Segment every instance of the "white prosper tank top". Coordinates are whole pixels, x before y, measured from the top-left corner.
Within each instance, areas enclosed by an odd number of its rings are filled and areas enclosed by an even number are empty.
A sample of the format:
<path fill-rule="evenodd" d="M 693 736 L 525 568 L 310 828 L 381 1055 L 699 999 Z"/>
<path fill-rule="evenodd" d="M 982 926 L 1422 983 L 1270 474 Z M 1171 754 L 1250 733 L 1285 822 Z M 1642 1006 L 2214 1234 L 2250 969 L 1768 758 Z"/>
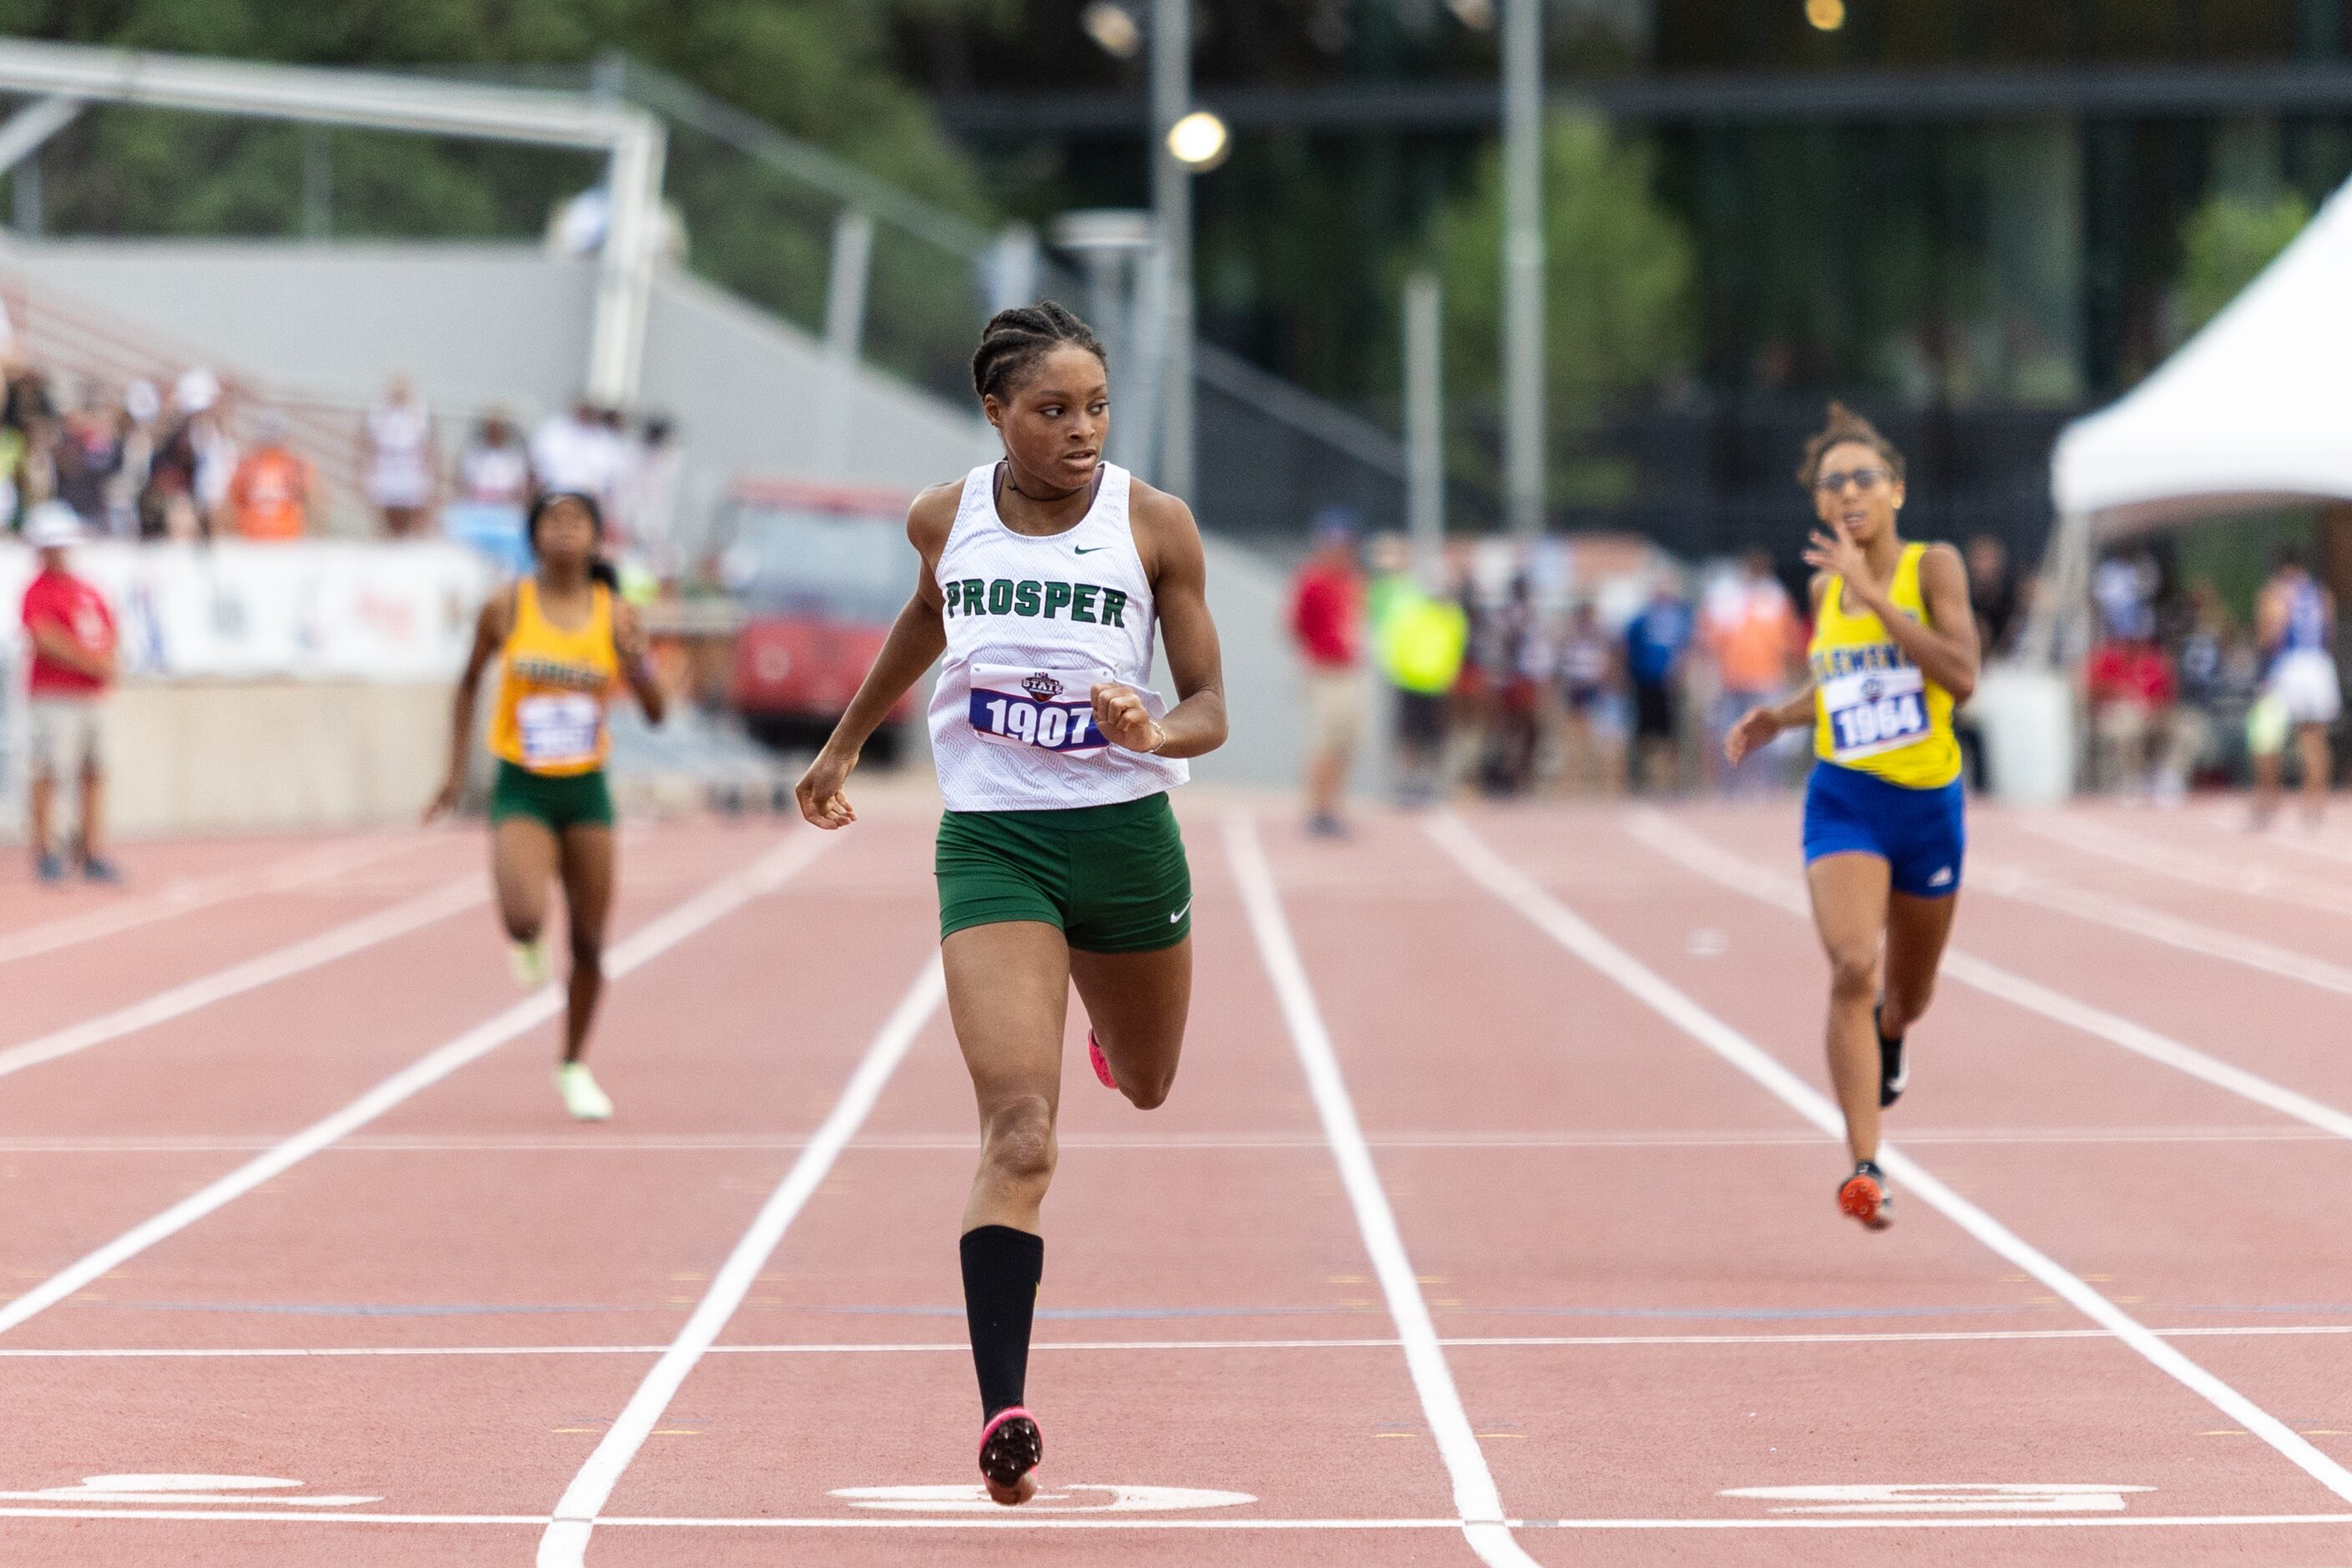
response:
<path fill-rule="evenodd" d="M 950 811 L 1059 810 L 1144 799 L 1189 779 L 1186 763 L 1133 752 L 1108 742 L 1092 722 L 1091 687 L 1097 681 L 1117 681 L 1136 689 L 1156 719 L 1168 705 L 1150 686 L 1157 617 L 1153 595 L 1129 523 L 1130 474 L 1105 463 L 1092 507 L 1076 526 L 1054 536 L 1019 535 L 1004 526 L 995 505 L 996 463 L 971 469 L 935 575 L 945 599 L 946 658 L 928 714 L 943 803 Z"/>

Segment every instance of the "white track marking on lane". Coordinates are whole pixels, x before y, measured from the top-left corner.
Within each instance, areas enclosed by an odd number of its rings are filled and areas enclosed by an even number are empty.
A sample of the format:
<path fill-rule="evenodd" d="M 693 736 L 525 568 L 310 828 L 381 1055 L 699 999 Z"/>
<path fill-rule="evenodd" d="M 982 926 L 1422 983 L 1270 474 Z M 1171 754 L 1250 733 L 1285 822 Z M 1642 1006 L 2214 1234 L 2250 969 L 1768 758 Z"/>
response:
<path fill-rule="evenodd" d="M 2024 812 L 2003 817 L 2026 831 L 2064 846 L 2190 885 L 2296 905 L 2336 914 L 2352 914 L 2352 892 L 2328 882 L 2315 880 L 2256 863 L 2221 859 L 2075 814 L 2052 820 L 2041 813 Z"/>
<path fill-rule="evenodd" d="M 1448 815 L 1428 825 L 1428 834 L 1471 879 L 1515 910 L 1564 949 L 1613 982 L 1825 1132 L 1843 1132 L 1843 1116 L 1832 1103 L 1764 1050 L 1644 965 L 1490 849 L 1460 818 Z M 2278 1418 L 2195 1363 L 2078 1277 L 2037 1249 L 1894 1146 L 1884 1145 L 1879 1160 L 1900 1187 L 1906 1185 L 1963 1230 L 2113 1333 L 2141 1357 L 2254 1435 L 2337 1497 L 2352 1502 L 2352 1474 Z"/>
<path fill-rule="evenodd" d="M 1499 1493 L 1460 1396 L 1341 1071 L 1338 1058 L 1277 891 L 1253 816 L 1244 811 L 1226 817 L 1223 826 L 1228 858 L 1265 969 L 1276 992 L 1297 1057 L 1404 1352 L 1412 1382 L 1448 1474 L 1467 1543 L 1489 1568 L 1538 1568 L 1534 1561 L 1508 1531 Z"/>
<path fill-rule="evenodd" d="M 1942 972 L 1948 977 L 2139 1055 L 2339 1138 L 2352 1139 L 2352 1115 L 2220 1059 L 2186 1044 L 1952 947 L 1947 951 Z M 1654 812 L 1635 813 L 1626 830 L 1635 839 L 1708 879 L 1804 918 L 1811 918 L 1804 895 L 1794 882 L 1739 857 Z"/>
<path fill-rule="evenodd" d="M 1749 1348 L 1992 1342 L 2106 1341 L 2116 1337 L 2103 1327 L 2069 1329 L 1764 1334 L 1440 1337 L 1444 1349 Z M 326 1347 L 168 1347 L 0 1349 L 0 1360 L 289 1359 L 658 1356 L 670 1348 L 665 1344 Z M 1032 1354 L 1098 1352 L 1158 1353 L 1168 1352 L 1399 1349 L 1404 1342 L 1396 1338 L 1360 1338 L 1045 1342 L 1033 1344 Z M 790 1356 L 965 1354 L 971 1347 L 961 1341 L 927 1342 L 865 1342 L 711 1345 L 708 1355 Z M 2254 1324 L 2149 1330 L 2162 1339 L 2352 1336 L 2352 1324 Z"/>
<path fill-rule="evenodd" d="M 378 840 L 353 846 L 329 845 L 258 868 L 242 868 L 200 879 L 173 883 L 150 897 L 0 934 L 0 965 L 37 956 L 246 897 L 290 891 L 342 875 L 414 847 L 414 840 Z"/>
<path fill-rule="evenodd" d="M 848 1531 L 880 1531 L 1315 1532 L 1450 1531 L 1473 1528 L 1474 1521 L 1458 1519 L 1152 1518 L 1132 1514 L 1098 1518 L 1026 1515 L 1011 1510 L 1002 1516 L 907 1517 L 749 1517 L 610 1516 L 598 1521 L 602 1527 L 626 1530 Z M 1767 1517 L 1513 1519 L 1501 1521 L 1505 1529 L 1577 1532 L 2108 1529 L 2201 1529 L 2317 1525 L 2352 1526 L 2352 1512 L 2330 1513 L 2205 1515 L 2065 1514 L 2042 1517 L 1801 1518 Z M 545 1526 L 550 1516 L 521 1514 L 415 1514 L 92 1508 L 0 1508 L 0 1518 L 436 1526 Z"/>
<path fill-rule="evenodd" d="M 2221 960 L 2341 994 L 2352 994 L 2352 968 L 2146 906 L 2126 899 L 2067 884 L 2003 862 L 1971 864 L 1969 874 L 1969 889 L 2049 909 L 2194 953 Z"/>
<path fill-rule="evenodd" d="M 796 1136 L 626 1134 L 606 1131 L 587 1142 L 580 1139 L 443 1134 L 362 1136 L 343 1140 L 333 1152 L 346 1153 L 582 1153 L 782 1152 L 802 1149 L 807 1139 Z M 1496 1132 L 1367 1134 L 1373 1149 L 1483 1151 L 1811 1148 L 1841 1142 L 1815 1131 L 1724 1131 L 1694 1130 L 1622 1132 Z M 1983 1129 L 1914 1129 L 1905 1135 L 1907 1145 L 2060 1145 L 2126 1143 L 2228 1143 L 2317 1142 L 2335 1136 L 2306 1126 L 2251 1125 Z M 0 1154 L 165 1154 L 252 1152 L 274 1146 L 280 1133 L 243 1137 L 0 1137 Z M 1056 1140 L 1063 1152 L 1325 1151 L 1326 1141 L 1282 1133 L 1070 1135 Z M 972 1152 L 971 1134 L 883 1134 L 852 1140 L 849 1149 L 868 1152 Z"/>
<path fill-rule="evenodd" d="M 575 1568 L 582 1563 L 601 1509 L 698 1362 L 709 1351 L 792 1225 L 871 1110 L 908 1052 L 946 999 L 942 963 L 935 953 L 882 1025 L 825 1118 L 713 1278 L 698 1304 L 568 1485 L 538 1546 L 538 1568 Z"/>
<path fill-rule="evenodd" d="M 217 1003 L 331 963 L 422 929 L 486 901 L 489 895 L 482 876 L 475 874 L 452 880 L 407 901 L 201 976 L 108 1013 L 0 1050 L 0 1077 L 5 1077 L 154 1026 Z"/>
<path fill-rule="evenodd" d="M 208 1215 L 385 1113 L 459 1069 L 561 1013 L 562 993 L 551 984 L 474 1026 L 388 1078 L 357 1099 L 82 1258 L 0 1308 L 0 1333 L 5 1333 L 155 1245 Z M 618 980 L 759 897 L 774 890 L 824 851 L 826 836 L 796 832 L 776 849 L 663 914 L 608 950 L 604 963 L 608 980 Z"/>

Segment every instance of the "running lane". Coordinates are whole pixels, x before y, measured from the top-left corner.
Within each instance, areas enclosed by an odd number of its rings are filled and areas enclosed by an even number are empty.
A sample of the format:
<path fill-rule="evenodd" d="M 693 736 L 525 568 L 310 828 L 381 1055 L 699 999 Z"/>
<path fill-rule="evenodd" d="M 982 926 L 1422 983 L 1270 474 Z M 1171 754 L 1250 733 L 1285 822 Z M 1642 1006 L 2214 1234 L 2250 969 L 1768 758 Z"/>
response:
<path fill-rule="evenodd" d="M 1060 1166 L 1046 1209 L 1045 1269 L 1027 1396 L 1045 1428 L 1049 1507 L 981 1513 L 969 1530 L 921 1529 L 943 1516 L 861 1510 L 843 1489 L 934 1486 L 971 1490 L 980 1414 L 965 1339 L 955 1240 L 977 1143 L 969 1083 L 943 1016 L 936 1016 L 865 1128 L 786 1238 L 715 1352 L 688 1378 L 665 1423 L 704 1434 L 690 1441 L 650 1441 L 617 1486 L 608 1516 L 828 1520 L 864 1527 L 738 1540 L 718 1532 L 600 1526 L 587 1555 L 599 1567 L 796 1558 L 841 1564 L 1131 1563 L 1196 1564 L 1212 1553 L 1302 1564 L 1476 1563 L 1454 1530 L 1308 1530 L 1202 1535 L 1183 1523 L 1451 1518 L 1452 1500 L 1379 1293 L 1234 889 L 1214 815 L 1185 814 L 1194 880 L 1198 983 L 1182 1071 L 1167 1106 L 1141 1114 L 1092 1079 L 1076 998 L 1065 1056 Z M 1238 1494 L 1182 1507 L 1131 1490 L 1133 1530 L 1055 1530 L 1055 1521 L 1099 1527 L 1111 1487 Z"/>
<path fill-rule="evenodd" d="M 674 1332 L 699 1286 L 791 1158 L 790 1139 L 820 1115 L 903 980 L 927 956 L 918 861 L 903 834 L 842 842 L 789 881 L 612 985 L 594 1054 L 621 1113 L 612 1125 L 581 1128 L 562 1120 L 548 1079 L 556 1026 L 537 1028 L 394 1110 L 352 1148 L 332 1147 L 142 1256 L 98 1300 L 66 1302 L 0 1342 L 0 1376 L 19 1405 L 60 1413 L 12 1458 L 8 1489 L 69 1486 L 84 1475 L 138 1472 L 271 1476 L 300 1480 L 306 1493 L 377 1500 L 334 1505 L 340 1513 L 431 1515 L 429 1525 L 81 1522 L 82 1562 L 152 1561 L 158 1539 L 258 1564 L 339 1560 L 403 1565 L 527 1560 L 535 1531 L 452 1520 L 544 1510 L 652 1359 L 652 1352 L 520 1354 L 536 1347 L 656 1345 Z M 624 883 L 673 883 L 690 866 L 706 884 L 777 844 L 772 834 L 695 828 L 659 836 L 636 849 Z M 30 1349 L 201 1349 L 219 1355 L 155 1358 L 5 1354 Z M 497 975 L 452 1026 L 459 1028 L 509 1003 Z M 405 1055 L 420 1055 L 451 1029 L 413 1019 Z M 0 1519 L 0 1542 L 46 1540 L 41 1523 Z M 476 931 L 490 968 L 503 968 L 496 939 Z"/>
<path fill-rule="evenodd" d="M 2011 1333 L 2085 1326 L 2004 1262 L 1916 1201 L 1895 1233 L 1872 1238 L 1834 1212 L 1841 1154 L 1778 1102 L 1471 881 L 1413 824 L 1383 822 L 1352 850 L 1297 845 L 1284 858 L 1295 917 L 1372 1134 L 1402 1145 L 1381 1152 L 1408 1243 L 1433 1288 L 1449 1337 L 1615 1339 L 1621 1342 L 1457 1348 L 1456 1372 L 1477 1426 L 1517 1435 L 1489 1445 L 1502 1493 L 1517 1515 L 1570 1520 L 1763 1520 L 1776 1502 L 1727 1494 L 1759 1487 L 2001 1479 L 2146 1486 L 2126 1506 L 2141 1513 L 2345 1511 L 2339 1501 L 2261 1444 L 2209 1440 L 2214 1410 L 2108 1339 L 1868 1339 L 1859 1342 L 1759 1342 L 1758 1336 Z M 1493 847 L 1672 983 L 1817 1083 L 1819 963 L 1801 923 L 1677 871 L 1591 814 L 1514 811 L 1474 819 Z M 1931 1525 L 1900 1531 L 1579 1532 L 1578 1562 L 1654 1563 L 1669 1540 L 1677 1562 L 1948 1562 L 1955 1538 Z M 1968 1194 L 2066 1260 L 2067 1226 L 2108 1211 L 1990 1178 L 2008 1152 L 1960 1167 L 1940 1147 L 1927 1152 Z M 2145 1562 L 2151 1547 L 2142 1531 L 2021 1532 L 2000 1538 L 2004 1561 Z M 1970 1113 L 1997 1118 L 2022 1066 L 2040 1075 L 2064 1043 L 2011 1029 Z M 2214 1090 L 2165 1082 L 2154 1068 L 2139 1091 L 2150 1109 L 2218 1118 Z M 2303 1541 L 2277 1529 L 2231 1537 L 2231 1550 Z"/>

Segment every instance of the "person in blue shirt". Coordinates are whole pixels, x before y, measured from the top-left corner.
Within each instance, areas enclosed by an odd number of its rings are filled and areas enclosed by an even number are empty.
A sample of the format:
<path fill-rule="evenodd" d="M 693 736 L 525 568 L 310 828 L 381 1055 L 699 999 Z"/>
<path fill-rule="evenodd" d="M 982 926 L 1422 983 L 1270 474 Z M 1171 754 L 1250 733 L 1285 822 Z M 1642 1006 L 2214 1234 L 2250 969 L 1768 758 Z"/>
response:
<path fill-rule="evenodd" d="M 1679 783 L 1679 694 L 1684 661 L 1694 634 L 1695 616 L 1674 573 L 1662 568 L 1654 578 L 1650 600 L 1627 624 L 1625 666 L 1635 705 L 1633 785 L 1646 793 L 1669 792 Z"/>

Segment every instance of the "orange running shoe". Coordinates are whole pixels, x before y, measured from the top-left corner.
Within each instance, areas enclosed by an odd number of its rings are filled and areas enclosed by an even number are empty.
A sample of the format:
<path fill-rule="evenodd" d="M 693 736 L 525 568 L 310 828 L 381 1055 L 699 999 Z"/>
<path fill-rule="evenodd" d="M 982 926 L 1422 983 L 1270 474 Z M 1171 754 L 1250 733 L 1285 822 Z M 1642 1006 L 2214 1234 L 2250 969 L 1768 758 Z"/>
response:
<path fill-rule="evenodd" d="M 1841 1186 L 1837 1199 L 1841 1211 L 1874 1231 L 1887 1229 L 1893 1223 L 1892 1194 L 1884 1173 L 1874 1161 L 1858 1162 L 1853 1173 Z"/>
<path fill-rule="evenodd" d="M 1087 1037 L 1088 1060 L 1099 1081 L 1107 1088 L 1116 1089 L 1118 1085 L 1094 1030 L 1090 1026 Z"/>

